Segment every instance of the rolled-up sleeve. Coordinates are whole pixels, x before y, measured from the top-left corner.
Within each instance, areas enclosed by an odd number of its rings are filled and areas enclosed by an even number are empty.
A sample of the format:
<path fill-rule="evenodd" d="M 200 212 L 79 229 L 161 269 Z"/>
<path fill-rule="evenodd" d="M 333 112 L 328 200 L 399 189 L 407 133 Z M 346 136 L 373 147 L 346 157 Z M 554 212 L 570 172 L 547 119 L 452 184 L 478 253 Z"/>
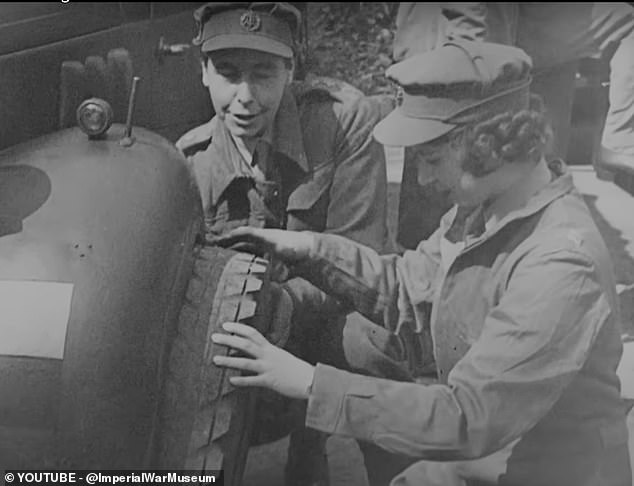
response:
<path fill-rule="evenodd" d="M 323 431 L 371 441 L 390 451 L 428 459 L 467 459 L 481 457 L 500 449 L 529 430 L 550 411 L 586 361 L 599 331 L 612 312 L 611 308 L 592 261 L 577 251 L 559 250 L 526 258 L 518 264 L 498 305 L 490 310 L 479 338 L 449 374 L 447 385 L 424 385 L 397 382 L 356 375 L 321 365 L 317 366 L 308 405 L 306 425 Z"/>

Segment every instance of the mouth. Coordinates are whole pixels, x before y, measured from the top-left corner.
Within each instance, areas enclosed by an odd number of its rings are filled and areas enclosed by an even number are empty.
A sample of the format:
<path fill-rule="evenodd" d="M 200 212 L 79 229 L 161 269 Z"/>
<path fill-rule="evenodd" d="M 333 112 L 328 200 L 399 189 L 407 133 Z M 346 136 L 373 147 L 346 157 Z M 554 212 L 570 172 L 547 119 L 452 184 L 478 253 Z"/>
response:
<path fill-rule="evenodd" d="M 237 124 L 242 125 L 247 125 L 254 121 L 259 115 L 259 113 L 253 114 L 239 114 L 231 113 L 231 115 L 237 123 Z"/>

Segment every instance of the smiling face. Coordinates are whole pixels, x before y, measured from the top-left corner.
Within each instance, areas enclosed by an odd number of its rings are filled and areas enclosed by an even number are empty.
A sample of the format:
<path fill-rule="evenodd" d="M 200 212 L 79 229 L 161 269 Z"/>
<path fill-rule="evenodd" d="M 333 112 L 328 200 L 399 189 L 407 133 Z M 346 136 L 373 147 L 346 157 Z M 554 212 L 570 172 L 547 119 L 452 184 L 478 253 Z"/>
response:
<path fill-rule="evenodd" d="M 224 49 L 210 52 L 208 60 L 203 62 L 202 79 L 203 83 L 208 89 L 216 114 L 224 123 L 233 136 L 247 140 L 261 137 L 273 123 L 285 89 L 292 79 L 292 61 L 279 56 L 250 49 Z"/>
<path fill-rule="evenodd" d="M 417 162 L 418 174 L 418 181 L 421 186 L 434 185 L 437 190 L 444 193 L 456 204 L 469 207 L 478 205 L 496 198 L 505 192 L 524 176 L 530 164 L 514 163 L 504 164 L 494 171 L 484 176 L 476 176 L 464 170 L 465 163 L 469 153 L 469 148 L 466 141 L 465 132 L 448 134 L 430 142 L 406 148 Z"/>

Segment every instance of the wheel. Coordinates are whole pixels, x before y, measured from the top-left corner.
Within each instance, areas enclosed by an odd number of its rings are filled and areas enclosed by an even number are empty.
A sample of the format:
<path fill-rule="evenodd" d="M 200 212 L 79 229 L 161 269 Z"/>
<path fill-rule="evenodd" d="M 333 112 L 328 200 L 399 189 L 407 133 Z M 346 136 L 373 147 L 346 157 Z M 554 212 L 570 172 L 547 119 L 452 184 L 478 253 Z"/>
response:
<path fill-rule="evenodd" d="M 177 331 L 170 354 L 161 410 L 157 464 L 162 468 L 204 472 L 224 470 L 224 486 L 240 485 L 247 456 L 254 413 L 254 390 L 234 388 L 229 382 L 229 377 L 237 375 L 237 371 L 217 367 L 211 362 L 214 355 L 228 352 L 226 347 L 214 345 L 210 338 L 213 332 L 224 332 L 221 327 L 225 321 L 246 322 L 266 334 L 270 319 L 268 266 L 266 261 L 254 256 L 223 249 L 203 247 L 196 259 L 193 275 L 189 283 L 185 302 L 180 313 Z"/>

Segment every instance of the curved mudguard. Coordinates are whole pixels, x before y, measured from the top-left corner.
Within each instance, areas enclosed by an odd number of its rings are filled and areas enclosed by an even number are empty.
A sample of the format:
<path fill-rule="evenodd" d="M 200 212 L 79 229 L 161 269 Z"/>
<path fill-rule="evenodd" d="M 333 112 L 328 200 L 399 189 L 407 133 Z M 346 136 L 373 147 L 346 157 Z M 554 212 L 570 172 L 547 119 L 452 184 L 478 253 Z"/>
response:
<path fill-rule="evenodd" d="M 195 241 L 203 226 L 198 191 L 183 158 L 168 141 L 150 132 L 135 127 L 136 142 L 128 148 L 120 144 L 124 127 L 114 124 L 104 140 L 91 140 L 77 129 L 64 130 L 0 152 L 0 362 L 0 464 L 8 468 L 30 467 L 137 468 L 150 464 L 169 340 L 172 336 L 193 265 Z"/>

